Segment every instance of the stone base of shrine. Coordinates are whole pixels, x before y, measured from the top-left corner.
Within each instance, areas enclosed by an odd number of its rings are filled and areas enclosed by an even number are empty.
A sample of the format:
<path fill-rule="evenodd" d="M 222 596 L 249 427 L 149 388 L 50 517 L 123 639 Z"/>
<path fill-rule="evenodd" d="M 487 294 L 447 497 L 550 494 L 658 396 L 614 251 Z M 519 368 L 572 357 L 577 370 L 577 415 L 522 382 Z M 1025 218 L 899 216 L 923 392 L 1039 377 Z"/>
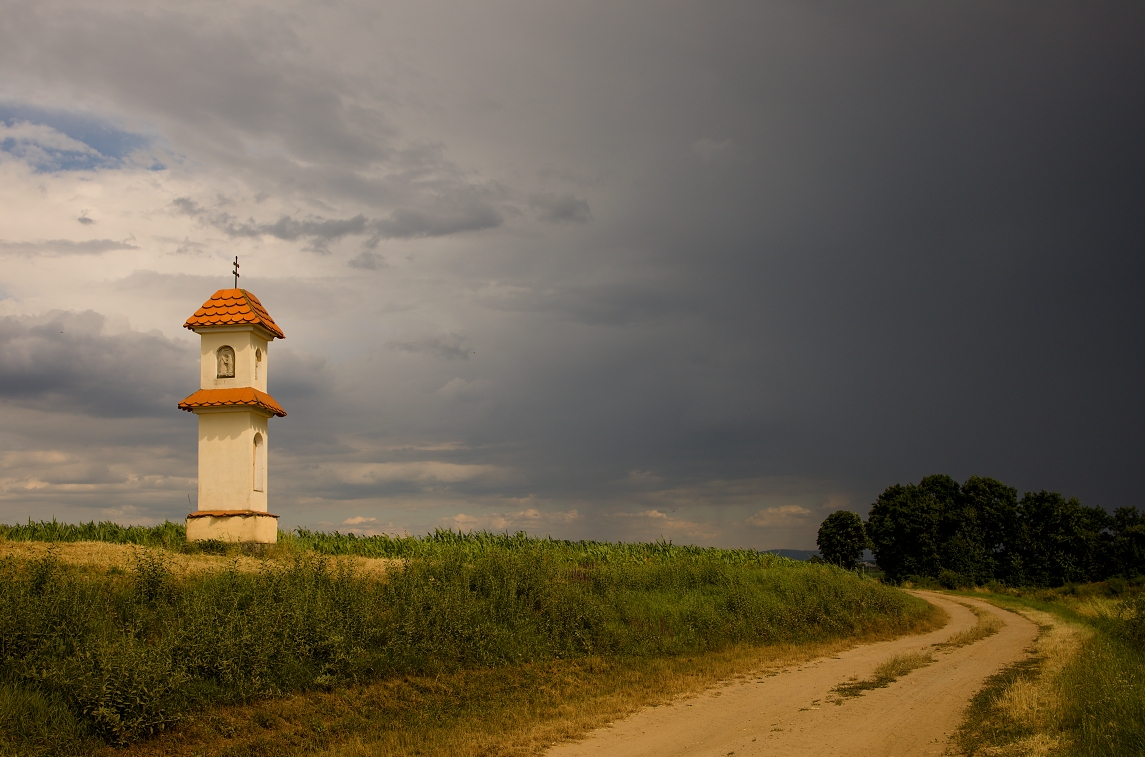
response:
<path fill-rule="evenodd" d="M 247 543 L 272 544 L 277 542 L 277 520 L 279 516 L 264 512 L 245 510 L 215 510 L 213 511 L 198 511 L 190 514 L 187 519 L 186 530 L 188 542 L 210 540 L 232 543 Z"/>

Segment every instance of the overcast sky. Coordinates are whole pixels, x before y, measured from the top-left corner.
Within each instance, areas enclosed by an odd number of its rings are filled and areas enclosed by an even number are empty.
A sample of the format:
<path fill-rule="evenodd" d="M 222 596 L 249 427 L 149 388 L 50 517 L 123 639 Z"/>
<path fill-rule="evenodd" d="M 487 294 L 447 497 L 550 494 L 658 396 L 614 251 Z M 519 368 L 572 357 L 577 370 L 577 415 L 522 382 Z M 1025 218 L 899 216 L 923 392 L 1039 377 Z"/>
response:
<path fill-rule="evenodd" d="M 968 2 L 375 2 L 71 2 L 6 0 L 0 19 L 0 522 L 47 518 L 145 523 L 183 518 L 196 499 L 196 419 L 175 404 L 197 388 L 198 337 L 180 326 L 217 289 L 231 286 L 230 259 L 287 335 L 270 347 L 269 389 L 290 415 L 270 422 L 270 507 L 284 526 L 420 534 L 437 527 L 508 530 L 570 538 L 657 539 L 727 546 L 812 548 L 821 518 L 839 507 L 864 513 L 883 488 L 934 473 L 994 476 L 1024 491 L 1045 488 L 1110 508 L 1143 505 L 1145 201 L 1145 9 L 1140 3 Z"/>

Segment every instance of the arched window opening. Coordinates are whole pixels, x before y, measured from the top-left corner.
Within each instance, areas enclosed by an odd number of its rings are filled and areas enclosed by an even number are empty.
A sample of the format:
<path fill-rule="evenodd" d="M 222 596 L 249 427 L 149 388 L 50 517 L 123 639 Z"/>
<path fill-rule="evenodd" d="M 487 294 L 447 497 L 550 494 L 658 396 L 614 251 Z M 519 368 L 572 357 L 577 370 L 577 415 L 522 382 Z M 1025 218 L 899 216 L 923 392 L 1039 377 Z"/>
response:
<path fill-rule="evenodd" d="M 229 346 L 223 346 L 218 349 L 217 354 L 217 378 L 235 378 L 235 352 L 233 348 Z"/>
<path fill-rule="evenodd" d="M 261 363 L 263 358 L 261 348 L 256 348 L 255 355 L 254 380 L 258 381 L 260 377 L 260 371 Z"/>
<path fill-rule="evenodd" d="M 265 439 L 261 433 L 256 433 L 254 440 L 254 491 L 266 492 L 267 456 Z"/>

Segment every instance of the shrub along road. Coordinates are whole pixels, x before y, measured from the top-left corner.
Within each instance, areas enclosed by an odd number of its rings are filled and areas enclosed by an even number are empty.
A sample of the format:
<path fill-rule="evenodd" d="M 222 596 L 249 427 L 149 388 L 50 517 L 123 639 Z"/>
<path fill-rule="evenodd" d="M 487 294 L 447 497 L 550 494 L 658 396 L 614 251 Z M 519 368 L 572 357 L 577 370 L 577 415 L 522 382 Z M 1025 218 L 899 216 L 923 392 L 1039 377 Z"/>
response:
<path fill-rule="evenodd" d="M 709 756 L 783 755 L 787 757 L 849 755 L 942 755 L 958 726 L 965 707 L 992 674 L 1023 658 L 1038 634 L 1034 622 L 981 601 L 919 592 L 924 598 L 948 611 L 952 621 L 939 631 L 855 648 L 838 655 L 734 684 L 667 706 L 646 710 L 625 721 L 591 733 L 584 741 L 558 746 L 545 753 L 550 757 L 631 757 L 676 755 Z M 998 632 L 963 646 L 942 645 L 983 622 L 966 605 L 1000 618 L 1004 624 Z M 888 672 L 897 669 L 902 677 L 887 684 Z M 859 696 L 841 695 L 856 688 L 864 689 Z"/>

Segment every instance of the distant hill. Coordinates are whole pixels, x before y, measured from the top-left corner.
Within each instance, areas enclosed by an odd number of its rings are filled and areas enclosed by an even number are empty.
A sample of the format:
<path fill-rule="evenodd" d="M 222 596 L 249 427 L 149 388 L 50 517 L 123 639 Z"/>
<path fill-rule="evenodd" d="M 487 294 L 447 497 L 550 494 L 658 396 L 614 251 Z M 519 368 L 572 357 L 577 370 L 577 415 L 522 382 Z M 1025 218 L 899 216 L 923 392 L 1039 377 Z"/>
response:
<path fill-rule="evenodd" d="M 775 549 L 761 550 L 762 551 L 797 560 L 808 560 L 812 557 L 820 554 L 818 550 Z M 874 560 L 873 555 L 870 550 L 864 550 L 861 561 L 867 562 L 874 566 Z"/>

